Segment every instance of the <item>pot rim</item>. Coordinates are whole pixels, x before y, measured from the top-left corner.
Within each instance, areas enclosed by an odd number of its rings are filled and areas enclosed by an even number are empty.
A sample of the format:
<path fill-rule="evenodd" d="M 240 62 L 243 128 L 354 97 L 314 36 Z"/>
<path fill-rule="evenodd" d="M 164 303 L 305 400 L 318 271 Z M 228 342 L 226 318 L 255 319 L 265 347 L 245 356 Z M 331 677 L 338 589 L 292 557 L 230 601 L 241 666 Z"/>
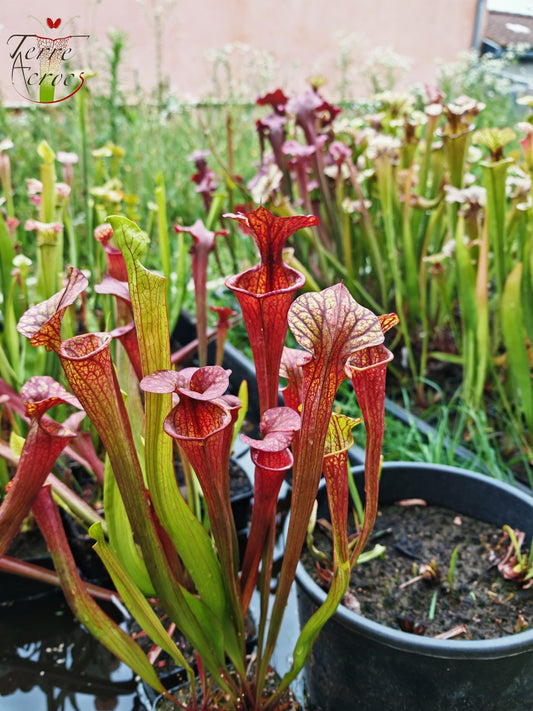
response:
<path fill-rule="evenodd" d="M 495 659 L 527 653 L 533 651 L 533 628 L 515 634 L 487 640 L 445 640 L 425 637 L 394 629 L 357 614 L 340 605 L 335 614 L 335 619 L 348 628 L 364 636 L 389 647 L 419 655 L 452 659 Z M 497 490 L 519 500 L 531 509 L 531 515 L 533 521 L 533 497 L 515 487 L 472 471 L 447 465 L 415 462 L 385 462 L 382 470 L 393 469 L 438 470 L 452 477 L 466 478 L 474 484 Z M 318 606 L 324 602 L 326 594 L 307 572 L 300 561 L 296 573 L 296 582 Z M 364 465 L 352 467 L 353 473 L 364 472 Z M 288 524 L 288 518 L 284 528 L 284 544 L 286 539 Z M 461 501 L 454 507 L 461 514 Z M 320 488 L 325 488 L 325 482 L 321 481 Z"/>

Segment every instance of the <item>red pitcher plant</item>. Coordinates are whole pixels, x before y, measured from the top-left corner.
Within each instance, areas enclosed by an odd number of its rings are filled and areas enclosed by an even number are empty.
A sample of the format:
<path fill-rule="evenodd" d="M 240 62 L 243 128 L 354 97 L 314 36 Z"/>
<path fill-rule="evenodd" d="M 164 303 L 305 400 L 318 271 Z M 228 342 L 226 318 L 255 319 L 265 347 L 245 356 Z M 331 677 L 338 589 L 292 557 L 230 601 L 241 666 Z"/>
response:
<path fill-rule="evenodd" d="M 246 438 L 255 468 L 253 507 L 246 550 L 241 564 L 229 496 L 229 461 L 240 402 L 229 390 L 229 371 L 217 364 L 176 369 L 171 362 L 166 279 L 141 264 L 149 239 L 133 221 L 117 216 L 108 218 L 115 245 L 121 253 L 128 279 L 102 290 L 116 295 L 132 321 L 111 332 L 87 333 L 62 339 L 62 319 L 89 285 L 86 276 L 71 266 L 63 290 L 27 310 L 17 328 L 34 345 L 55 352 L 63 369 L 68 389 L 44 375 L 31 378 L 21 393 L 31 422 L 14 477 L 0 509 L 0 557 L 4 552 L 30 509 L 46 539 L 67 600 L 84 625 L 148 684 L 170 697 L 140 646 L 95 602 L 94 591 L 78 574 L 47 478 L 57 458 L 88 417 L 105 450 L 104 517 L 90 527 L 95 549 L 105 564 L 119 596 L 143 630 L 187 672 L 191 686 L 190 703 L 176 700 L 177 708 L 210 708 L 206 695 L 201 702 L 196 695 L 195 678 L 211 679 L 211 695 L 222 694 L 227 708 L 256 711 L 281 708 L 282 695 L 303 668 L 317 635 L 346 593 L 351 568 L 368 539 L 376 515 L 384 421 L 385 370 L 392 356 L 384 345 L 384 331 L 398 322 L 394 315 L 379 317 L 356 302 L 342 283 L 296 296 L 306 279 L 283 262 L 283 247 L 295 231 L 318 224 L 315 215 L 278 217 L 262 207 L 245 214 L 230 215 L 257 244 L 260 264 L 225 281 L 240 302 L 256 365 L 261 417 L 261 439 Z M 303 628 L 294 648 L 292 667 L 274 690 L 263 691 L 322 474 L 326 477 L 334 539 L 334 567 L 327 601 Z M 366 512 L 355 549 L 348 548 L 346 523 L 349 506 L 347 453 L 355 420 L 332 412 L 337 390 L 346 377 L 352 381 L 366 429 Z M 292 500 L 286 545 L 275 596 L 269 607 L 277 497 L 287 470 L 292 469 Z M 173 462 L 176 448 L 192 468 L 200 485 L 207 516 L 197 515 L 178 486 Z M 245 618 L 255 589 L 262 599 L 255 664 L 250 665 L 245 642 Z M 154 599 L 193 647 L 199 664 L 193 669 L 162 625 L 152 606 Z M 46 412 L 57 403 L 76 411 L 60 424 Z M 280 372 L 287 381 L 285 406 L 279 406 Z M 116 367 L 117 353 L 130 355 L 131 368 Z M 289 327 L 298 348 L 284 348 Z"/>

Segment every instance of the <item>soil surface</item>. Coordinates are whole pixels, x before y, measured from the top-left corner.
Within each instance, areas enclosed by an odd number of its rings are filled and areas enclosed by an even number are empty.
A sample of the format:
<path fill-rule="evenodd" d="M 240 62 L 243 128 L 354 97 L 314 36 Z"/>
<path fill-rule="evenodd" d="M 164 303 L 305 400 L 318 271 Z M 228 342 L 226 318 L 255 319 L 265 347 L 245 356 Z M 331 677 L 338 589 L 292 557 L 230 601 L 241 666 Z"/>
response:
<path fill-rule="evenodd" d="M 157 673 L 159 678 L 167 689 L 173 686 L 177 686 L 187 679 L 184 669 L 176 666 L 174 660 L 165 652 L 155 645 L 152 641 L 140 627 L 134 619 L 130 627 L 130 634 L 149 657 Z M 161 608 L 156 607 L 155 611 L 165 628 L 171 635 L 175 643 L 182 653 L 189 665 L 195 669 L 197 668 L 197 660 L 195 651 L 184 636 L 171 624 L 169 619 Z M 254 648 L 256 640 L 256 631 L 254 622 L 250 614 L 245 619 L 246 648 L 250 651 Z"/>
<path fill-rule="evenodd" d="M 228 701 L 222 692 L 214 692 L 212 700 L 204 707 L 201 703 L 201 693 L 198 699 L 198 708 L 206 709 L 204 711 L 247 711 L 250 707 L 244 700 L 236 705 L 234 701 Z M 304 711 L 301 705 L 295 698 L 289 689 L 283 696 L 269 711 Z M 274 692 L 276 687 L 279 682 L 279 677 L 273 669 L 270 669 L 267 675 L 264 694 L 265 698 Z M 161 698 L 156 705 L 155 711 L 177 711 L 180 707 L 171 700 Z M 191 704 L 192 698 L 187 686 L 173 692 L 178 700 L 186 705 Z"/>
<path fill-rule="evenodd" d="M 25 531 L 19 531 L 12 540 L 7 551 L 7 555 L 25 560 L 37 560 L 49 556 L 47 545 L 39 529 L 35 528 Z"/>
<path fill-rule="evenodd" d="M 392 628 L 433 637 L 440 635 L 456 639 L 489 639 L 520 632 L 533 623 L 533 586 L 528 589 L 516 581 L 504 579 L 497 566 L 509 548 L 509 540 L 498 546 L 503 534 L 502 529 L 436 506 L 411 505 L 407 506 L 393 505 L 380 509 L 369 548 L 378 542 L 386 547 L 386 553 L 377 559 L 357 565 L 352 572 L 350 590 L 345 602 L 352 609 L 373 620 Z M 317 583 L 324 587 L 317 573 L 316 559 L 306 551 L 303 558 L 304 564 Z M 315 544 L 321 550 L 331 554 L 330 538 L 316 527 Z M 457 546 L 455 573 L 451 555 Z M 430 567 L 424 577 L 417 579 L 424 570 L 424 566 Z"/>

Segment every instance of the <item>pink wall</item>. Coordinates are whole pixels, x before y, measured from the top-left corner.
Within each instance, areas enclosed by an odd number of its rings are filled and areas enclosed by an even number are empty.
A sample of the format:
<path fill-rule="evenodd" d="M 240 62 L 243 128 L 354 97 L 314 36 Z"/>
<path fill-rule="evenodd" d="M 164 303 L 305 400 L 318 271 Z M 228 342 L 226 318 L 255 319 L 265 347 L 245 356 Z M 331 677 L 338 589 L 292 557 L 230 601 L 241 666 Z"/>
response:
<path fill-rule="evenodd" d="M 315 0 L 286 0 L 282 2 L 257 0 L 70 0 L 8 2 L 3 0 L 0 39 L 0 90 L 3 101 L 21 103 L 11 86 L 8 38 L 13 33 L 43 33 L 42 27 L 27 15 L 35 15 L 44 25 L 46 17 L 61 18 L 63 23 L 75 15 L 80 16 L 68 31 L 90 35 L 86 61 L 100 72 L 100 80 L 107 78 L 105 55 L 108 46 L 107 31 L 111 26 L 127 32 L 128 46 L 120 78 L 131 88 L 138 82 L 146 89 L 154 88 L 157 76 L 154 15 L 160 9 L 162 70 L 178 96 L 205 97 L 212 89 L 212 64 L 206 57 L 207 50 L 216 50 L 230 43 L 240 42 L 272 55 L 277 65 L 276 77 L 261 85 L 262 71 L 256 62 L 249 67 L 252 52 L 233 51 L 234 76 L 240 84 L 246 83 L 251 100 L 257 91 L 282 83 L 287 88 L 301 88 L 308 77 L 319 73 L 327 77 L 326 95 L 337 100 L 340 74 L 336 66 L 339 58 L 338 32 L 357 36 L 356 46 L 351 55 L 359 60 L 352 65 L 352 99 L 367 93 L 360 71 L 374 47 L 386 47 L 412 59 L 412 65 L 404 83 L 435 81 L 435 58 L 453 62 L 459 52 L 471 46 L 478 0 L 331 0 L 327 2 Z"/>

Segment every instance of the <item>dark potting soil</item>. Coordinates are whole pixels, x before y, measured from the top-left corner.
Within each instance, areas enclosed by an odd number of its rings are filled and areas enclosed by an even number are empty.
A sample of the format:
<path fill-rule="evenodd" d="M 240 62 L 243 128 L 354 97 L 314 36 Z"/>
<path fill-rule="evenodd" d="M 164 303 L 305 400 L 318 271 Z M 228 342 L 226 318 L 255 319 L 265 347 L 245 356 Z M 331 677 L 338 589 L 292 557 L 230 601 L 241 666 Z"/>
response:
<path fill-rule="evenodd" d="M 11 542 L 7 552 L 7 555 L 25 560 L 44 558 L 48 556 L 48 549 L 45 541 L 39 529 L 35 528 L 17 533 Z"/>
<path fill-rule="evenodd" d="M 450 634 L 455 639 L 486 639 L 499 637 L 522 631 L 533 623 L 533 586 L 528 589 L 516 581 L 504 579 L 496 566 L 510 546 L 508 540 L 498 547 L 503 535 L 502 529 L 440 507 L 417 505 L 394 505 L 381 508 L 368 549 L 378 542 L 387 547 L 383 557 L 355 566 L 352 574 L 349 594 L 344 601 L 355 613 L 359 604 L 361 615 L 389 627 L 433 637 L 461 629 L 460 634 Z M 317 562 L 305 549 L 303 564 L 319 585 L 324 586 L 317 573 Z M 331 554 L 330 538 L 316 527 L 315 540 L 317 548 Z M 458 548 L 452 584 L 448 578 L 453 550 Z M 414 581 L 424 570 L 424 566 L 436 567 L 438 572 Z"/>
<path fill-rule="evenodd" d="M 221 691 L 217 693 L 213 692 L 213 698 L 205 707 L 201 705 L 201 692 L 198 700 L 198 708 L 205 708 L 206 711 L 246 711 L 250 708 L 245 699 L 240 702 L 229 701 Z M 282 697 L 269 711 L 303 711 L 302 706 L 289 689 Z M 265 685 L 264 697 L 267 698 L 275 691 L 279 678 L 274 669 L 270 668 L 268 672 Z M 160 698 L 156 706 L 156 711 L 177 711 L 180 707 L 175 704 L 172 700 Z M 187 686 L 173 692 L 176 698 L 183 704 L 191 704 L 192 697 Z"/>
<path fill-rule="evenodd" d="M 149 657 L 156 671 L 159 678 L 167 689 L 186 682 L 187 678 L 185 671 L 182 667 L 177 667 L 175 662 L 167 653 L 157 646 L 153 642 L 141 628 L 136 621 L 132 619 L 130 627 L 130 634 Z M 197 668 L 197 660 L 195 651 L 184 636 L 171 624 L 169 619 L 160 607 L 156 607 L 155 611 L 163 625 L 183 655 L 186 661 L 193 669 Z M 251 651 L 254 647 L 256 642 L 256 627 L 252 617 L 249 613 L 245 619 L 245 632 L 247 649 Z"/>

